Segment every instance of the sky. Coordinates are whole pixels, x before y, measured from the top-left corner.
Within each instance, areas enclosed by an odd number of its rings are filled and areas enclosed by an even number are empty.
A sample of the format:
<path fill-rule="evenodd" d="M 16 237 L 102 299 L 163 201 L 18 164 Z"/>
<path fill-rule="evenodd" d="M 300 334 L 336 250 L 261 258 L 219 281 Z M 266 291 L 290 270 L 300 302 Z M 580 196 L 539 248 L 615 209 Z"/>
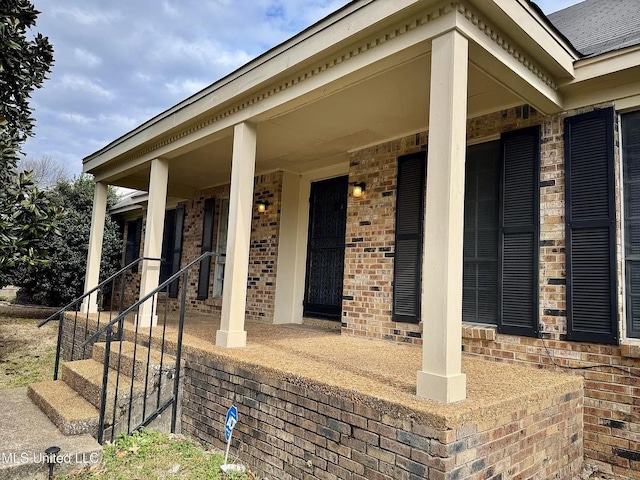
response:
<path fill-rule="evenodd" d="M 31 103 L 36 121 L 35 135 L 24 144 L 23 151 L 30 159 L 46 156 L 66 166 L 70 175 L 78 175 L 82 168 L 82 159 L 149 119 L 216 81 L 346 4 L 346 0 L 32 0 L 40 14 L 34 31 L 47 36 L 53 45 L 55 64 L 42 89 L 34 92 Z M 537 4 L 547 14 L 578 2 L 578 0 L 537 0 Z"/>

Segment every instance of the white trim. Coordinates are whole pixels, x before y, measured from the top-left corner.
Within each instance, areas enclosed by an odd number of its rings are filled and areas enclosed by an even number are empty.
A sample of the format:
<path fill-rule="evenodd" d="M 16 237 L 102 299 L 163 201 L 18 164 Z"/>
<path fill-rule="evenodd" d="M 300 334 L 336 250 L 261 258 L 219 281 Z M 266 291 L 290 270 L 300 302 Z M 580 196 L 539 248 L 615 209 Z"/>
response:
<path fill-rule="evenodd" d="M 640 109 L 640 94 L 620 99 L 614 101 L 614 106 L 616 111 L 620 113 L 626 113 L 633 110 Z"/>
<path fill-rule="evenodd" d="M 626 299 L 626 272 L 625 249 L 625 225 L 624 204 L 625 194 L 624 189 L 623 146 L 622 125 L 621 115 L 617 113 L 617 121 L 619 144 L 619 164 L 618 173 L 620 212 L 620 234 L 621 278 L 621 297 L 622 305 L 620 319 L 619 318 L 620 336 L 621 340 L 625 340 L 627 337 Z"/>
<path fill-rule="evenodd" d="M 397 135 L 373 142 L 348 150 L 347 149 L 347 153 L 351 154 L 362 150 L 380 145 L 409 136 L 422 133 L 424 132 L 428 132 L 428 126 L 424 125 L 426 126 Z"/>
<path fill-rule="evenodd" d="M 298 214 L 298 225 L 296 247 L 296 278 L 301 279 L 296 285 L 292 297 L 298 310 L 296 317 L 299 313 L 300 323 L 302 319 L 307 259 L 307 251 L 309 220 L 309 207 L 311 183 L 313 182 L 345 175 L 349 175 L 349 162 L 341 164 L 323 168 L 301 175 Z"/>
<path fill-rule="evenodd" d="M 471 146 L 490 142 L 494 141 L 499 140 L 501 139 L 501 135 L 500 133 L 496 133 L 496 134 L 468 139 L 466 144 L 467 146 Z"/>

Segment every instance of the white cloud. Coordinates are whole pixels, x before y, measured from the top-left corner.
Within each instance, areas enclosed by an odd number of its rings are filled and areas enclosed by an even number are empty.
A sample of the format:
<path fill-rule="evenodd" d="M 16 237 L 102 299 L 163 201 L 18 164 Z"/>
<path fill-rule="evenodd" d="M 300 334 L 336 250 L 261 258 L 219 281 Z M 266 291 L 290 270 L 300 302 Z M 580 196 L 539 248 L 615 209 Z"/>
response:
<path fill-rule="evenodd" d="M 109 100 L 113 99 L 115 95 L 113 92 L 103 87 L 96 82 L 84 76 L 70 75 L 64 75 L 59 82 L 59 86 L 63 89 L 75 92 L 83 92 L 90 95 L 100 97 Z"/>
<path fill-rule="evenodd" d="M 53 10 L 54 16 L 66 17 L 66 21 L 81 25 L 92 25 L 109 23 L 118 18 L 118 15 L 113 12 L 101 11 L 92 11 L 79 8 L 74 6 L 67 8 L 61 5 L 56 5 Z"/>
<path fill-rule="evenodd" d="M 65 112 L 59 114 L 59 120 L 65 121 L 69 122 L 83 125 L 87 125 L 93 121 L 90 117 L 81 114 L 75 113 Z"/>
<path fill-rule="evenodd" d="M 183 79 L 181 80 L 176 80 L 169 83 L 165 83 L 165 88 L 173 95 L 184 97 L 188 97 L 201 90 L 208 86 L 210 83 L 202 81 L 191 79 Z"/>
<path fill-rule="evenodd" d="M 43 89 L 33 92 L 34 116 L 37 120 L 34 137 L 27 141 L 23 151 L 34 157 L 49 154 L 55 159 L 71 164 L 80 172 L 80 159 L 90 154 L 154 116 L 221 78 L 349 1 L 345 0 L 102 0 L 42 0 L 37 6 L 42 13 L 38 18 L 36 31 L 49 37 L 54 47 L 55 66 Z"/>
<path fill-rule="evenodd" d="M 162 43 L 155 44 L 150 54 L 150 58 L 156 61 L 169 62 L 188 63 L 193 66 L 197 65 L 206 66 L 216 66 L 232 70 L 253 59 L 248 53 L 240 49 L 228 47 L 210 39 L 194 40 L 189 40 L 175 36 L 169 36 L 162 39 Z"/>
<path fill-rule="evenodd" d="M 102 59 L 95 55 L 91 52 L 82 48 L 76 47 L 74 50 L 74 56 L 77 61 L 83 65 L 89 67 L 89 68 L 94 67 L 102 63 Z"/>

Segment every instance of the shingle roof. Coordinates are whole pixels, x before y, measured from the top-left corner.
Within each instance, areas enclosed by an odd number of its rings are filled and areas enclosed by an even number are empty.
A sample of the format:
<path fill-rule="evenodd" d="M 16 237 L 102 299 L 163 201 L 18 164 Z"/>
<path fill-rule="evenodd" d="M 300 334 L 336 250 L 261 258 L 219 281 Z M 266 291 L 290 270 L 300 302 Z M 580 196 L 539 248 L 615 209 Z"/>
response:
<path fill-rule="evenodd" d="M 549 15 L 548 18 L 552 23 L 571 43 L 583 56 L 593 56 L 631 46 L 640 44 L 640 0 L 587 0 Z"/>

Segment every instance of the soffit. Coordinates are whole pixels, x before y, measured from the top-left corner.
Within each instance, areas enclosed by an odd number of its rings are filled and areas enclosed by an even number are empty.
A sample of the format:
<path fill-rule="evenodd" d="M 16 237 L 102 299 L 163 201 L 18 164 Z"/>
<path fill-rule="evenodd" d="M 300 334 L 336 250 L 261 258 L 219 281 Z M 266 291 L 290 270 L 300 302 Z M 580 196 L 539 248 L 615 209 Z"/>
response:
<path fill-rule="evenodd" d="M 85 172 L 98 173 L 97 168 L 109 159 L 125 159 L 148 151 L 151 156 L 154 148 L 167 146 L 160 155 L 173 157 L 180 155 L 186 150 L 194 150 L 201 145 L 193 143 L 188 149 L 183 146 L 193 132 L 204 127 L 211 127 L 215 122 L 232 116 L 242 110 L 249 114 L 257 103 L 271 101 L 275 104 L 279 95 L 288 88 L 311 78 L 315 72 L 320 73 L 397 37 L 401 37 L 430 22 L 435 24 L 439 17 L 461 8 L 461 2 L 445 2 L 436 7 L 433 2 L 403 0 L 401 12 L 389 8 L 394 2 L 376 2 L 380 7 L 370 4 L 352 15 L 358 18 L 359 31 L 349 36 L 344 32 L 353 27 L 349 22 L 351 17 L 340 19 L 340 27 L 334 26 L 318 34 L 328 35 L 332 28 L 345 40 L 329 43 L 329 47 L 305 58 L 298 57 L 287 59 L 293 63 L 300 74 L 291 75 L 292 68 L 267 69 L 268 84 L 276 87 L 264 89 L 266 80 L 258 74 L 253 74 L 234 80 L 224 87 L 229 91 L 224 96 L 232 100 L 225 100 L 220 92 L 211 92 L 193 104 L 177 110 L 161 124 L 135 135 L 135 140 L 127 140 L 103 154 L 98 152 L 85 167 Z M 496 6 L 499 0 L 472 0 L 472 4 L 476 5 L 490 20 L 501 21 L 525 44 L 534 50 L 536 43 L 530 36 L 523 38 L 519 30 L 513 30 L 513 23 L 504 10 Z M 516 41 L 500 46 L 516 52 L 522 65 L 530 65 L 527 49 L 522 50 Z M 374 140 L 377 134 L 375 128 L 361 128 L 356 136 L 360 140 Z M 373 43 L 364 40 L 384 26 L 393 26 L 387 33 L 373 37 Z M 546 80 L 551 76 L 542 69 L 527 67 L 532 73 Z M 226 131 L 218 131 L 207 140 L 211 144 L 228 134 L 228 126 Z M 337 138 L 346 138 L 341 144 L 350 144 L 355 131 Z M 484 34 L 493 42 L 495 30 L 484 28 Z M 365 28 L 361 25 L 369 16 L 372 22 L 377 18 L 377 22 Z M 356 48 L 348 47 L 345 54 L 341 54 L 347 43 L 356 41 Z M 317 63 L 321 55 L 332 60 L 324 66 L 322 62 Z M 481 97 L 474 93 L 470 101 L 482 103 Z M 390 15 L 380 20 L 380 12 L 386 8 Z M 558 72 L 562 68 L 552 62 L 550 66 Z M 265 115 L 256 117 L 250 120 L 261 122 Z M 133 150 L 127 147 L 128 143 L 140 146 Z M 399 17 L 408 15 L 407 22 L 399 21 Z M 490 112 L 491 106 L 487 104 L 481 110 Z M 402 125 L 402 115 L 396 116 L 398 124 Z M 424 14 L 419 9 L 432 5 Z M 234 92 L 243 92 L 241 96 L 233 96 Z M 428 43 L 425 43 L 423 53 L 428 50 Z M 400 62 L 407 61 L 408 54 Z M 166 153 L 174 147 L 175 151 Z M 541 63 L 547 62 L 546 56 Z M 372 117 L 365 117 L 370 122 Z M 513 90 L 512 85 L 506 85 Z"/>

